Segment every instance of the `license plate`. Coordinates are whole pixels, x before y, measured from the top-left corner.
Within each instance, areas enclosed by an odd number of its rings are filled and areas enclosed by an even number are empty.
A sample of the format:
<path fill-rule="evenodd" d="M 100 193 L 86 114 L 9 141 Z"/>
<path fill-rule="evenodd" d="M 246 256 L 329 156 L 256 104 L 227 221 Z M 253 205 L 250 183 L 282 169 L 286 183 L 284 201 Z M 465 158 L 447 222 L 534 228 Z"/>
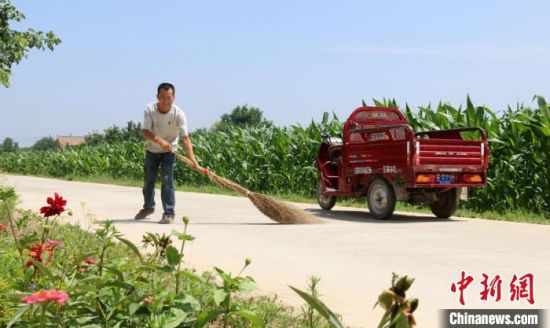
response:
<path fill-rule="evenodd" d="M 437 175 L 437 180 L 438 184 L 443 184 L 441 185 L 447 184 L 451 184 L 453 181 L 453 175 L 440 174 L 442 175 Z"/>

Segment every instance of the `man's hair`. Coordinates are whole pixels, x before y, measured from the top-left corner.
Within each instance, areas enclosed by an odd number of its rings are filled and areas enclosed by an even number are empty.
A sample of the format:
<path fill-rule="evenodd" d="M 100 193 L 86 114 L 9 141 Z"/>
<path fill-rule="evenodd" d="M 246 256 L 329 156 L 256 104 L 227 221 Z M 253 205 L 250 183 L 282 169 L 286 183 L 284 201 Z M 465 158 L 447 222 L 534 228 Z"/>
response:
<path fill-rule="evenodd" d="M 160 84 L 157 89 L 157 94 L 159 94 L 161 90 L 167 90 L 172 89 L 174 96 L 175 94 L 175 88 L 173 84 L 164 82 Z"/>

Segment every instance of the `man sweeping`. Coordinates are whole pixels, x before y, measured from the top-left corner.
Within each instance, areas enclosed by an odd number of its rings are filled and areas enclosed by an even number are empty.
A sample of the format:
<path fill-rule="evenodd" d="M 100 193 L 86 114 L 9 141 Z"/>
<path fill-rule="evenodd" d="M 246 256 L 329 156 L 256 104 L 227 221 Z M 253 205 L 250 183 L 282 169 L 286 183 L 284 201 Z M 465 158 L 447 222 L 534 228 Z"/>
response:
<path fill-rule="evenodd" d="M 161 189 L 161 198 L 164 212 L 160 224 L 171 224 L 174 220 L 175 195 L 173 174 L 177 148 L 180 136 L 188 158 L 198 167 L 198 163 L 195 158 L 192 144 L 188 135 L 187 122 L 184 112 L 177 106 L 173 104 L 175 97 L 175 87 L 169 83 L 161 83 L 157 89 L 157 101 L 147 105 L 144 115 L 143 134 L 147 142 L 144 166 L 144 184 L 143 188 L 144 204 L 142 209 L 136 214 L 135 219 L 140 220 L 145 219 L 155 211 L 155 183 L 159 168 L 161 167 L 162 180 Z"/>

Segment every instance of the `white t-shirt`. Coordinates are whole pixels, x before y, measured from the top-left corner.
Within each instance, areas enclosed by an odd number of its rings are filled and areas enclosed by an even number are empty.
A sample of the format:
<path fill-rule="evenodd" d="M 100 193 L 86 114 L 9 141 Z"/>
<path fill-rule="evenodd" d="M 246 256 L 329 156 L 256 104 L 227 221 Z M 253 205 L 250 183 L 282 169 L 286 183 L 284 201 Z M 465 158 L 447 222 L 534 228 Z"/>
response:
<path fill-rule="evenodd" d="M 153 133 L 172 145 L 175 150 L 178 146 L 179 136 L 183 137 L 188 135 L 187 122 L 184 112 L 177 106 L 173 104 L 170 110 L 166 113 L 162 113 L 158 111 L 156 101 L 147 105 L 144 114 L 144 120 L 143 129 L 149 130 Z M 166 152 L 156 143 L 148 139 L 146 150 L 155 153 L 162 153 Z"/>

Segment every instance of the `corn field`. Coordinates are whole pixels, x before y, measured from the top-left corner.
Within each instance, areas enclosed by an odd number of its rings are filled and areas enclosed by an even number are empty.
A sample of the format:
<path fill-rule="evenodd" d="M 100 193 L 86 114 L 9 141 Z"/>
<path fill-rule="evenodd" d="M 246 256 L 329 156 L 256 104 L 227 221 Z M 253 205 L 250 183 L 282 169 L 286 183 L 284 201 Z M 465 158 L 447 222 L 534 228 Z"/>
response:
<path fill-rule="evenodd" d="M 474 106 L 468 97 L 465 108 L 456 108 L 442 102 L 435 107 L 420 107 L 413 111 L 407 106 L 401 108 L 415 131 L 419 131 L 479 126 L 488 132 L 491 153 L 488 186 L 471 190 L 469 201 L 462 205 L 472 210 L 494 210 L 521 209 L 549 216 L 550 202 L 550 107 L 542 97 L 535 96 L 536 107 L 520 105 L 497 114 L 486 107 Z M 341 134 L 342 122 L 326 112 L 320 122 L 311 122 L 306 128 L 298 125 L 283 128 L 269 127 L 246 129 L 234 128 L 224 132 L 199 131 L 191 134 L 197 157 L 202 165 L 255 191 L 277 194 L 292 194 L 313 197 L 317 178 L 313 163 L 323 134 L 336 136 Z M 45 175 L 57 177 L 84 176 L 104 176 L 143 179 L 144 142 L 120 142 L 68 148 L 63 150 L 42 152 L 24 151 L 0 154 L 0 170 L 31 175 Z M 175 180 L 181 184 L 200 185 L 208 183 L 206 179 L 178 164 L 175 171 Z M 375 100 L 375 105 L 399 107 L 393 99 L 380 102 Z"/>

